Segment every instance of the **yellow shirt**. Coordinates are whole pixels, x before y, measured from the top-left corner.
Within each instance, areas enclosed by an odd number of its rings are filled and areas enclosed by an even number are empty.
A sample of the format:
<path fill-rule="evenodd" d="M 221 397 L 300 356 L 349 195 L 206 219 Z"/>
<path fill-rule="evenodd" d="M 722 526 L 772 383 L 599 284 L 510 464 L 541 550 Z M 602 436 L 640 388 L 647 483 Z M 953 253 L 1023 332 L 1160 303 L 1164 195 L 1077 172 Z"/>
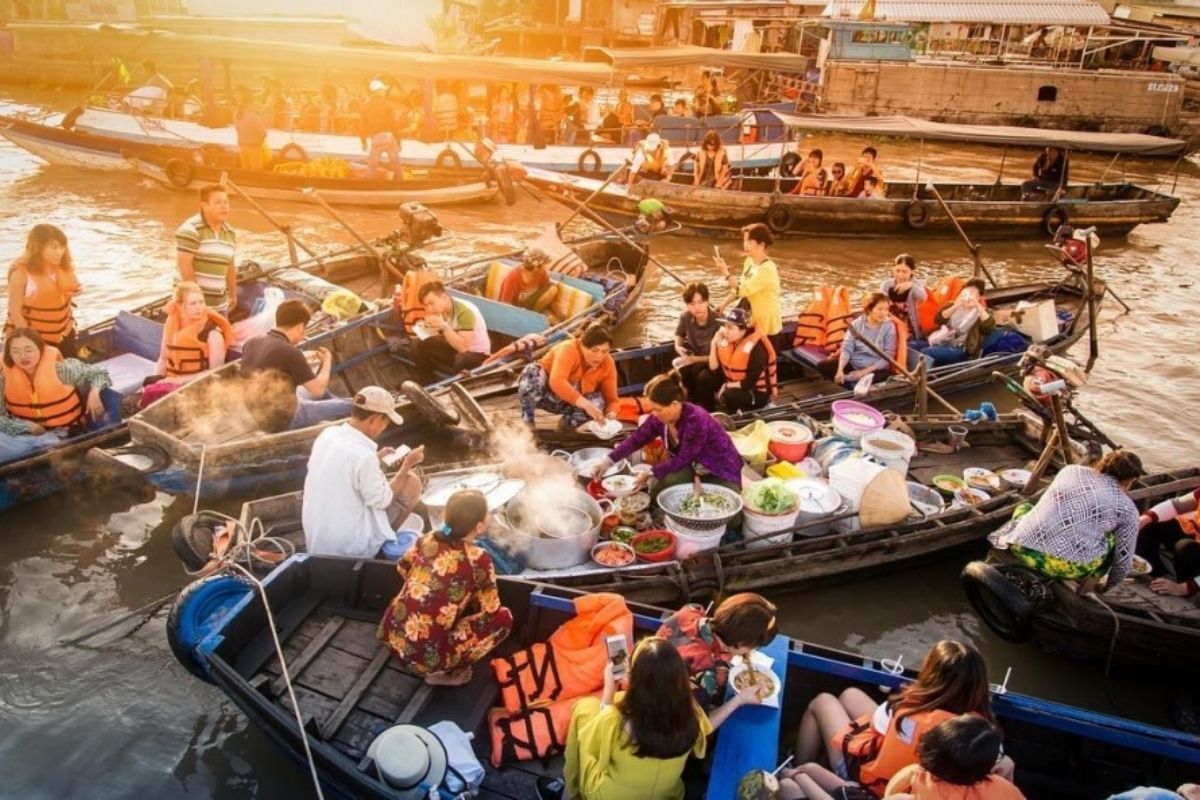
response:
<path fill-rule="evenodd" d="M 747 257 L 744 263 L 742 274 L 739 284 L 739 297 L 749 299 L 751 317 L 756 329 L 765 335 L 775 335 L 783 329 L 780 307 L 780 282 L 777 267 L 769 258 L 756 265 L 751 257 Z"/>
<path fill-rule="evenodd" d="M 568 738 L 564 777 L 572 797 L 581 800 L 681 800 L 686 795 L 682 775 L 689 754 L 703 759 L 706 751 L 707 738 L 714 730 L 704 712 L 693 700 L 692 705 L 699 724 L 697 740 L 689 752 L 672 759 L 643 758 L 637 756 L 624 728 L 624 721 L 616 705 L 600 709 L 598 698 L 586 697 L 577 702 L 573 710 L 571 734 Z M 613 699 L 618 702 L 625 694 L 619 691 Z"/>

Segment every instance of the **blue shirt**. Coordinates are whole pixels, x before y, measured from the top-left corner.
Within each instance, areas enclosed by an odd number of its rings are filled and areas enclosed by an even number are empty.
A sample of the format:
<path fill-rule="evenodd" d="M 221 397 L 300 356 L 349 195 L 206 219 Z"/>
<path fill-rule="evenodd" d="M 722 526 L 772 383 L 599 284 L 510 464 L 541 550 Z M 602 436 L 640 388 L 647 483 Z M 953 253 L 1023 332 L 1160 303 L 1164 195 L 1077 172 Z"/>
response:
<path fill-rule="evenodd" d="M 841 361 L 850 370 L 870 369 L 874 370 L 887 369 L 890 365 L 885 359 L 881 358 L 860 340 L 865 338 L 875 345 L 877 349 L 895 358 L 897 347 L 896 326 L 890 318 L 877 327 L 869 326 L 865 315 L 857 318 L 851 325 L 844 340 Z"/>

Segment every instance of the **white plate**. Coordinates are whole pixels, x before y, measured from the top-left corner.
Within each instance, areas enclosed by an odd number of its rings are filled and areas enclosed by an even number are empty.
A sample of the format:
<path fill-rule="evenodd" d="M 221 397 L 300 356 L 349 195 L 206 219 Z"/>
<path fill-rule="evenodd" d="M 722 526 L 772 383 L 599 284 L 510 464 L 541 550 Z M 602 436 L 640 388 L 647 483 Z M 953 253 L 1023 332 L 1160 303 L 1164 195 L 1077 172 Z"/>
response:
<path fill-rule="evenodd" d="M 621 498 L 631 495 L 637 491 L 639 487 L 634 477 L 629 475 L 614 475 L 602 479 L 601 485 L 609 494 L 615 498 Z"/>
<path fill-rule="evenodd" d="M 963 470 L 963 476 L 968 486 L 986 491 L 998 491 L 1000 488 L 1000 477 L 992 471 L 985 468 L 975 467 L 969 467 Z"/>
<path fill-rule="evenodd" d="M 1004 481 L 1018 488 L 1024 488 L 1028 483 L 1032 474 L 1029 470 L 1015 468 L 1003 470 L 998 474 Z"/>

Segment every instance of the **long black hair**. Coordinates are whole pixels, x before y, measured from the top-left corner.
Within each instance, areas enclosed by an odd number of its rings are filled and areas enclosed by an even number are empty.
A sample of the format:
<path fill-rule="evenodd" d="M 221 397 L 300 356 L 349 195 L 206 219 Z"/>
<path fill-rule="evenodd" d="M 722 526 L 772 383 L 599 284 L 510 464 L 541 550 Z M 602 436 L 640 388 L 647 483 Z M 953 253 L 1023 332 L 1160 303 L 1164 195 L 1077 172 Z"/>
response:
<path fill-rule="evenodd" d="M 687 666 L 675 646 L 663 639 L 650 638 L 642 641 L 635 650 L 630 667 L 627 692 L 616 706 L 628 726 L 636 756 L 644 758 L 672 759 L 685 754 L 696 744 L 700 729 Z"/>

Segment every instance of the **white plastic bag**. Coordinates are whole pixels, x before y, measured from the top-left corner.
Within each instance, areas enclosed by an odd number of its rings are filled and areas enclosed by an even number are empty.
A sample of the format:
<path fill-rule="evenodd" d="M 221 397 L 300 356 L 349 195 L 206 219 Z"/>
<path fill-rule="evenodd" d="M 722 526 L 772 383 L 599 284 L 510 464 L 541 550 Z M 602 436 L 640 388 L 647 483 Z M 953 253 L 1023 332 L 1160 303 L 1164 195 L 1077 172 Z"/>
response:
<path fill-rule="evenodd" d="M 279 305 L 286 299 L 283 290 L 277 287 L 272 286 L 265 289 L 262 300 L 262 308 L 251 316 L 232 325 L 235 337 L 235 347 L 240 349 L 246 341 L 254 337 L 267 333 L 275 327 L 275 312 Z"/>
<path fill-rule="evenodd" d="M 875 376 L 875 372 L 870 372 L 858 380 L 855 384 L 853 390 L 854 397 L 861 398 L 867 396 L 873 384 Z"/>
<path fill-rule="evenodd" d="M 449 765 L 454 771 L 448 771 L 443 783 L 445 787 L 455 793 L 467 792 L 474 797 L 480 789 L 485 775 L 484 768 L 474 753 L 471 742 L 473 735 L 463 731 L 456 723 L 449 721 L 440 721 L 427 728 L 441 740 L 446 749 Z M 455 774 L 461 776 L 467 785 L 461 786 Z"/>

